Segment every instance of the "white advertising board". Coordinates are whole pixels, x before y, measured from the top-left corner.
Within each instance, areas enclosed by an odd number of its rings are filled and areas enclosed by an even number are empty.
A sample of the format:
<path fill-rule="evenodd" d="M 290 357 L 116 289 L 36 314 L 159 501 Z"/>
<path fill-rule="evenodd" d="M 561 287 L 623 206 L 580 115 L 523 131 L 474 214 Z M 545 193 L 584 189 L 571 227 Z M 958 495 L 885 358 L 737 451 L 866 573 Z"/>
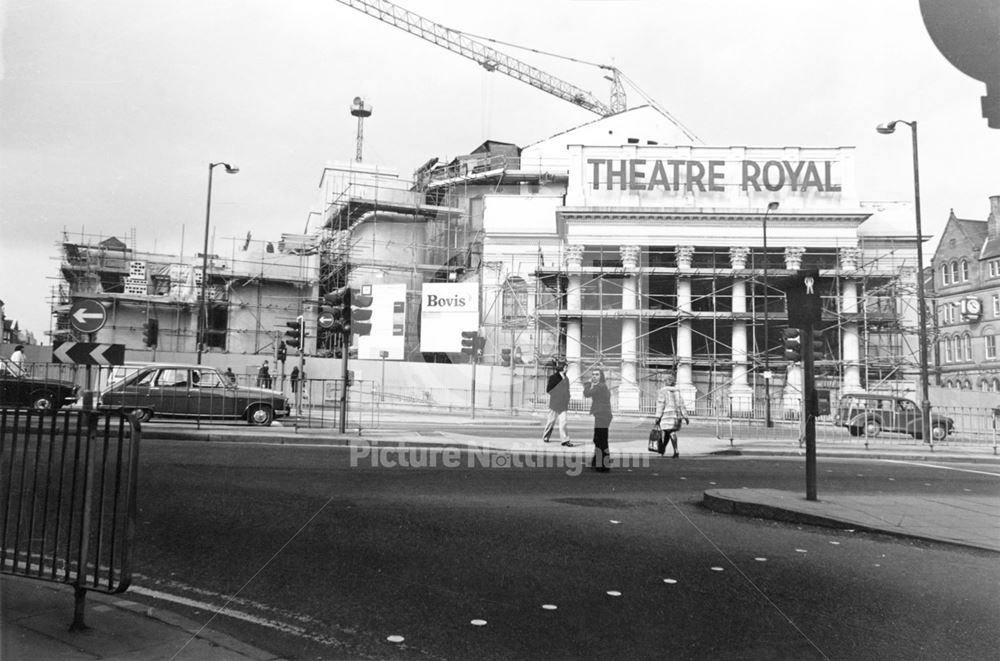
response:
<path fill-rule="evenodd" d="M 421 299 L 421 338 L 420 347 L 422 352 L 450 352 L 457 353 L 461 351 L 462 331 L 479 331 L 479 282 L 463 282 L 461 283 L 425 283 L 422 288 Z"/>
<path fill-rule="evenodd" d="M 373 284 L 371 288 L 372 301 L 371 334 L 367 336 L 355 336 L 359 359 L 380 359 L 382 351 L 388 352 L 386 359 L 401 361 L 404 357 L 404 347 L 406 312 L 406 284 Z"/>

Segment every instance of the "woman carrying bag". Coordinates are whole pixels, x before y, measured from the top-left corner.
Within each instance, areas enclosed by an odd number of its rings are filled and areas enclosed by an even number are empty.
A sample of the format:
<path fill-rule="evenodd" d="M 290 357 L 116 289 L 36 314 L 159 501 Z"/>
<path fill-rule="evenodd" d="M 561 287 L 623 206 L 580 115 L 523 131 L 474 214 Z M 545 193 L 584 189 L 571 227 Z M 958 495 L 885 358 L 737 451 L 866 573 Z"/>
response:
<path fill-rule="evenodd" d="M 584 384 L 583 395 L 592 399 L 590 412 L 594 417 L 594 423 L 593 442 L 595 446 L 594 455 L 591 462 L 591 468 L 600 472 L 609 472 L 610 457 L 608 441 L 610 424 L 613 416 L 610 400 L 610 393 L 603 370 L 596 369 L 591 372 L 591 381 Z"/>
<path fill-rule="evenodd" d="M 670 442 L 673 447 L 673 458 L 679 457 L 676 432 L 680 429 L 682 419 L 685 424 L 689 424 L 686 408 L 681 393 L 675 385 L 676 377 L 674 372 L 666 373 L 666 384 L 657 392 L 656 413 L 656 425 L 662 428 L 662 432 L 669 437 Z"/>

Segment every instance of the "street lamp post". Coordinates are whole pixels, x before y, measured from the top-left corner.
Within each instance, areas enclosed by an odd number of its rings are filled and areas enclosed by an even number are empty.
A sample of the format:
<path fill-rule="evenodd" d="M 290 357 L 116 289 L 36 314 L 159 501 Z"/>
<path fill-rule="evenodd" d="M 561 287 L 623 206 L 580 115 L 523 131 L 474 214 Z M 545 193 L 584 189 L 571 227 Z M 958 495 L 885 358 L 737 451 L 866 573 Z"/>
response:
<path fill-rule="evenodd" d="M 206 297 L 207 283 L 208 249 L 212 191 L 213 169 L 218 166 L 224 166 L 227 174 L 235 174 L 239 172 L 239 168 L 223 162 L 209 163 L 208 172 L 208 186 L 203 254 L 202 275 L 199 310 L 197 341 L 197 364 L 202 364 L 202 355 L 206 341 L 208 320 Z"/>
<path fill-rule="evenodd" d="M 919 361 L 920 365 L 921 414 L 921 434 L 924 442 L 933 444 L 930 434 L 930 413 L 927 332 L 927 314 L 924 283 L 920 196 L 918 154 L 917 121 L 893 120 L 887 124 L 879 125 L 876 130 L 881 134 L 892 134 L 899 122 L 905 124 L 911 128 L 916 233 L 917 245 L 917 276 Z"/>
<path fill-rule="evenodd" d="M 763 251 L 764 255 L 763 264 L 764 306 L 764 335 L 763 339 L 764 351 L 765 410 L 765 425 L 769 428 L 774 426 L 771 413 L 771 404 L 770 383 L 772 375 L 769 366 L 769 325 L 768 302 L 768 291 L 769 287 L 768 278 L 767 219 L 769 213 L 778 209 L 779 205 L 778 201 L 771 201 L 768 205 L 764 215 L 762 224 L 763 234 Z"/>

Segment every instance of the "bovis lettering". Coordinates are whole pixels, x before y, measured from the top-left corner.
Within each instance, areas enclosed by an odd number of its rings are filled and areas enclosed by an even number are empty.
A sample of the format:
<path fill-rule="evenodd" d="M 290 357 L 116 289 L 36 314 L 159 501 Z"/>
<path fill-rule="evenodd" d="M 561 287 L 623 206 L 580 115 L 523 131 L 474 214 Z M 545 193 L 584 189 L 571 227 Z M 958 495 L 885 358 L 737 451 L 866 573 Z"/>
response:
<path fill-rule="evenodd" d="M 443 297 L 432 294 L 428 294 L 427 301 L 427 307 L 462 307 L 466 306 L 466 300 L 459 296 Z"/>

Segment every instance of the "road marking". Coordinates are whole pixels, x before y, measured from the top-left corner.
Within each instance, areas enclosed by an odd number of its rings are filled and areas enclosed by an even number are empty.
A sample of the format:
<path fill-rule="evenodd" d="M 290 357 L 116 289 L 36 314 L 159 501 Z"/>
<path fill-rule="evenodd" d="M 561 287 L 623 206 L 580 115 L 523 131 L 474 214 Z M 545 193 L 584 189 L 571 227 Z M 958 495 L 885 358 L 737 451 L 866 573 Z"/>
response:
<path fill-rule="evenodd" d="M 930 464 L 922 462 L 918 462 L 899 460 L 884 459 L 885 462 L 916 466 L 919 466 L 944 470 L 949 470 L 968 473 L 986 475 L 996 477 L 1000 477 L 1000 473 L 995 473 L 984 471 L 960 468 Z"/>

